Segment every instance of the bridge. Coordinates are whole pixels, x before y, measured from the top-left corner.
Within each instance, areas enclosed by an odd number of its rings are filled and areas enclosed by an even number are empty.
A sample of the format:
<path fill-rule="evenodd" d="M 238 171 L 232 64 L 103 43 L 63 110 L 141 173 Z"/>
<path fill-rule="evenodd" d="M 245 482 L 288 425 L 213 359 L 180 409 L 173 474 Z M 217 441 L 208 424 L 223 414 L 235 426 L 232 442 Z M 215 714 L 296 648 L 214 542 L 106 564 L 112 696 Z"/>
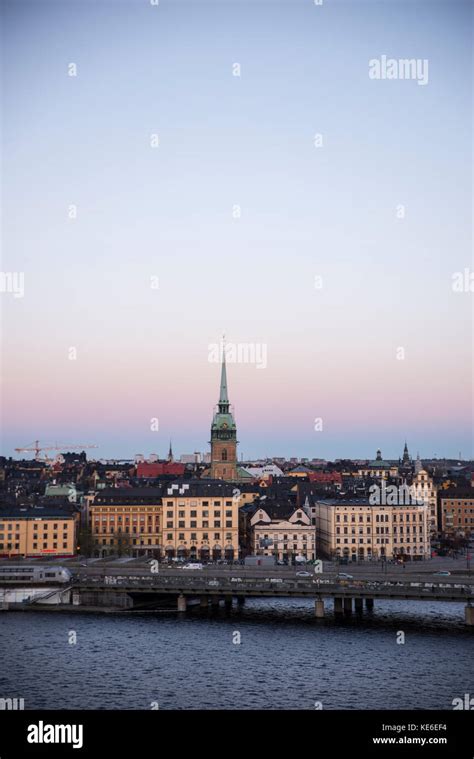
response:
<path fill-rule="evenodd" d="M 270 597 L 315 599 L 315 617 L 321 618 L 325 616 L 325 599 L 334 599 L 334 611 L 336 615 L 362 612 L 364 604 L 368 610 L 373 609 L 376 599 L 457 602 L 465 603 L 465 617 L 467 625 L 474 626 L 474 580 L 467 575 L 434 578 L 432 574 L 422 573 L 403 578 L 399 574 L 379 576 L 373 575 L 343 578 L 324 574 L 301 577 L 296 574 L 274 572 L 270 574 L 232 571 L 187 573 L 183 570 L 141 574 L 108 574 L 98 575 L 88 574 L 76 576 L 73 586 L 72 598 L 75 605 L 99 606 L 103 605 L 124 608 L 138 608 L 159 599 L 173 598 L 180 613 L 186 612 L 188 604 L 199 602 L 200 607 L 217 606 L 222 602 L 229 609 L 233 603 L 243 604 L 246 598 L 261 598 Z"/>

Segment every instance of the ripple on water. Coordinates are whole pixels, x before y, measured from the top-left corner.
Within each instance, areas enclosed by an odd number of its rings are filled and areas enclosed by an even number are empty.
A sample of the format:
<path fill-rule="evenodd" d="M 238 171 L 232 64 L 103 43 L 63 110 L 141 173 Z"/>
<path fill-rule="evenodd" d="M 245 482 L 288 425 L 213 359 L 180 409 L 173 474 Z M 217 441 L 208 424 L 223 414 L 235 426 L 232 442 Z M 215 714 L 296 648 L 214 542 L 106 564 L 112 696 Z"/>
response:
<path fill-rule="evenodd" d="M 49 613 L 3 613 L 0 622 L 0 641 L 5 663 L 0 678 L 2 692 L 25 698 L 26 708 L 127 709 L 147 709 L 157 700 L 161 709 L 315 709 L 315 701 L 322 701 L 324 708 L 450 709 L 453 698 L 472 691 L 474 636 L 463 624 L 463 605 L 408 602 L 379 602 L 373 615 L 336 622 L 329 612 L 325 620 L 314 619 L 312 602 L 275 600 L 271 604 L 253 599 L 238 611 L 213 617 L 194 611 L 179 621 L 175 614 L 57 615 Z M 68 644 L 68 631 L 77 631 L 77 645 Z M 405 632 L 405 645 L 396 644 L 398 631 Z M 241 636 L 240 646 L 233 643 L 236 630 Z"/>

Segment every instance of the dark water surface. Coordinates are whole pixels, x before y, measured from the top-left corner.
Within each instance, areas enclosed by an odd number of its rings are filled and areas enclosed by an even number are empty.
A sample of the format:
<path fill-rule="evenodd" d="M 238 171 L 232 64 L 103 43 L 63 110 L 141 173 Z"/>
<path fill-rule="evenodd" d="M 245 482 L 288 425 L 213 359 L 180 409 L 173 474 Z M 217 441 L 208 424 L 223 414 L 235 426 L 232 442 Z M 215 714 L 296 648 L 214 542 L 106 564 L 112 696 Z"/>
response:
<path fill-rule="evenodd" d="M 0 643 L 3 661 L 0 672 L 0 697 L 25 698 L 25 709 L 150 709 L 155 701 L 161 709 L 314 709 L 317 701 L 326 709 L 451 709 L 454 698 L 474 693 L 474 632 L 464 626 L 464 609 L 462 604 L 392 601 L 377 601 L 374 615 L 336 622 L 330 612 L 325 620 L 315 620 L 312 603 L 305 600 L 253 600 L 248 601 L 242 610 L 233 609 L 230 614 L 192 611 L 182 618 L 170 613 L 95 614 L 35 612 L 0 612 Z M 405 632 L 405 644 L 397 644 L 398 632 Z M 77 634 L 77 644 L 70 645 L 71 631 Z"/>

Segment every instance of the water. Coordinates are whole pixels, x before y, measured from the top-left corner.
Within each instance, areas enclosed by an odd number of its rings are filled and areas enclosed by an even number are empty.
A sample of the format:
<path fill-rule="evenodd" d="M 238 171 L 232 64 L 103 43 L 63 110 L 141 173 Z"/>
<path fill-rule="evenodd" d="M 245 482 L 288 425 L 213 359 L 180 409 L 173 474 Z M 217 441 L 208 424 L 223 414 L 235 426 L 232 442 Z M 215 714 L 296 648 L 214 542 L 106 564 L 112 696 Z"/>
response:
<path fill-rule="evenodd" d="M 24 697 L 26 709 L 149 709 L 157 702 L 160 709 L 314 709 L 317 701 L 326 709 L 452 709 L 452 699 L 474 691 L 474 634 L 464 626 L 462 604 L 377 601 L 374 616 L 336 622 L 330 614 L 324 621 L 313 618 L 313 604 L 303 599 L 248 600 L 243 610 L 234 609 L 228 617 L 222 609 L 214 615 L 195 610 L 180 619 L 175 613 L 133 613 L 105 615 L 79 613 L 7 612 L 0 613 L 0 642 L 3 664 L 0 674 L 0 697 Z M 405 645 L 396 644 L 399 631 L 405 632 Z M 72 631 L 78 635 L 75 646 L 67 641 Z M 234 643 L 239 632 L 240 646 Z"/>

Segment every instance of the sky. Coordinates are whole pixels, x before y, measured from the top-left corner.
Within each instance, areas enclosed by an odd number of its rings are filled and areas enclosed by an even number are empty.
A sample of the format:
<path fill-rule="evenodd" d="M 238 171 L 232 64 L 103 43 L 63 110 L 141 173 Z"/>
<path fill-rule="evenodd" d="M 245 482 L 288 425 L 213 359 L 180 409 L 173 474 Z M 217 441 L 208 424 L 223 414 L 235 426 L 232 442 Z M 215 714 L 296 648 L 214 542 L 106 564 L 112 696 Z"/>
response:
<path fill-rule="evenodd" d="M 401 455 L 405 438 L 413 455 L 473 457 L 473 297 L 468 278 L 472 270 L 472 4 L 458 0 L 323 0 L 184 2 L 172 0 L 0 0 L 2 45 L 1 76 L 2 243 L 0 455 L 34 441 L 97 444 L 96 456 L 128 458 L 137 453 L 166 455 L 171 437 L 175 454 L 207 450 L 213 409 L 218 399 L 220 365 L 210 359 L 223 334 L 240 361 L 228 363 L 229 394 L 237 422 L 240 455 L 334 458 Z M 427 79 L 371 78 L 369 62 L 380 58 L 427 60 Z M 23 288 L 8 283 L 5 273 L 23 275 Z M 453 278 L 468 271 L 460 292 L 453 288 Z"/>

